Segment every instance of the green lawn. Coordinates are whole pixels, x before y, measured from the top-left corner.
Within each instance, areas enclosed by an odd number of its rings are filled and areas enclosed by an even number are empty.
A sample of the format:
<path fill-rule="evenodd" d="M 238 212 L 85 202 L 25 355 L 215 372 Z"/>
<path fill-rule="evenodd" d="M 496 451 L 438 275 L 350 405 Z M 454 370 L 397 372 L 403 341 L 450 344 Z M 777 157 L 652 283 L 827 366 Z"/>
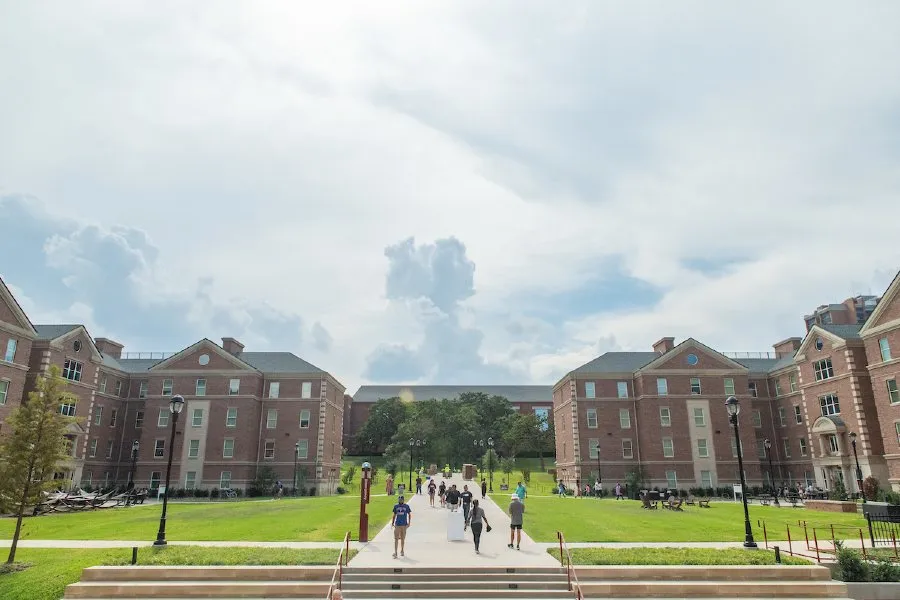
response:
<path fill-rule="evenodd" d="M 603 548 L 576 548 L 571 550 L 572 562 L 578 565 L 776 565 L 774 552 L 765 550 L 750 551 L 743 549 L 670 548 L 625 548 L 621 549 Z M 781 553 L 782 565 L 809 565 L 809 561 Z M 554 558 L 559 559 L 559 550 L 551 548 L 547 550 Z"/>
<path fill-rule="evenodd" d="M 100 550 L 70 549 L 20 549 L 17 553 L 17 563 L 32 565 L 24 570 L 0 575 L 0 600 L 58 600 L 62 595 L 66 585 L 79 581 L 83 568 L 100 565 L 130 565 L 131 549 Z M 229 548 L 206 548 L 194 546 L 170 546 L 165 548 L 143 548 L 139 550 L 138 565 L 334 565 L 340 551 L 323 549 Z M 357 551 L 351 549 L 351 556 Z"/>
<path fill-rule="evenodd" d="M 359 498 L 349 496 L 332 496 L 316 498 L 288 498 L 276 501 L 271 500 L 192 504 L 173 502 L 168 506 L 167 539 L 175 541 L 341 541 L 348 530 L 354 539 L 358 537 Z M 140 505 L 134 507 L 99 510 L 82 513 L 49 515 L 25 518 L 21 539 L 118 540 L 155 540 L 161 510 L 160 506 Z M 390 521 L 390 511 L 397 498 L 372 496 L 368 509 L 370 538 Z M 16 521 L 9 518 L 0 519 L 0 539 L 11 539 Z"/>
<path fill-rule="evenodd" d="M 526 501 L 525 531 L 538 542 L 556 542 L 556 531 L 561 530 L 568 542 L 576 542 L 743 541 L 744 533 L 742 505 L 738 503 L 713 501 L 709 509 L 685 505 L 683 512 L 642 509 L 639 501 L 617 501 L 613 499 L 532 497 Z M 765 519 L 768 539 L 781 541 L 787 539 L 786 525 L 790 525 L 792 540 L 804 540 L 803 530 L 797 526 L 798 519 L 806 520 L 809 528 L 809 538 L 813 538 L 812 527 L 818 527 L 817 536 L 830 538 L 830 525 L 865 529 L 866 523 L 861 515 L 758 506 L 751 505 L 749 510 L 755 538 L 761 542 L 763 538 L 761 523 Z M 858 537 L 857 529 L 838 529 L 838 537 Z"/>

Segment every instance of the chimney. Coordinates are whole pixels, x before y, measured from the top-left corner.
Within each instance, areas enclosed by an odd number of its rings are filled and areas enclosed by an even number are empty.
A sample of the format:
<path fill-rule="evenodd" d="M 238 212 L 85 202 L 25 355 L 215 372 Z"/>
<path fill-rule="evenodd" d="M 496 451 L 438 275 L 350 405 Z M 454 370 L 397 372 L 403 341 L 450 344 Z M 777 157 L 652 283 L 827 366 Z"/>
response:
<path fill-rule="evenodd" d="M 653 351 L 660 354 L 664 354 L 672 350 L 675 346 L 674 341 L 674 337 L 665 337 L 660 339 L 660 340 L 653 344 Z"/>
<path fill-rule="evenodd" d="M 793 356 L 800 347 L 802 343 L 802 338 L 796 337 L 790 337 L 773 345 L 777 357 Z"/>
<path fill-rule="evenodd" d="M 94 341 L 95 345 L 100 352 L 115 359 L 121 359 L 122 351 L 125 346 L 112 340 L 105 338 L 96 338 Z"/>
<path fill-rule="evenodd" d="M 242 352 L 245 346 L 234 338 L 230 337 L 223 337 L 222 340 L 222 346 L 228 353 L 236 356 Z"/>

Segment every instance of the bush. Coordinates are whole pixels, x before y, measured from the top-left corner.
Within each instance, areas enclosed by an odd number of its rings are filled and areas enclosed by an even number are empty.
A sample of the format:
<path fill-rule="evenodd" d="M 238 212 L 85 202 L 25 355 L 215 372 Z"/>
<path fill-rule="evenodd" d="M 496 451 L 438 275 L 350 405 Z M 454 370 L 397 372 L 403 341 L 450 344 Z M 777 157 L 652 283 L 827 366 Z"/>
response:
<path fill-rule="evenodd" d="M 875 500 L 878 498 L 880 490 L 880 483 L 878 479 L 872 476 L 868 476 L 863 483 L 863 489 L 866 500 Z"/>
<path fill-rule="evenodd" d="M 896 582 L 900 581 L 900 566 L 895 565 L 888 559 L 882 558 L 869 567 L 869 577 L 872 582 Z"/>
<path fill-rule="evenodd" d="M 210 498 L 218 499 L 220 495 L 220 491 L 219 488 L 212 488 L 210 492 Z"/>
<path fill-rule="evenodd" d="M 336 488 L 336 493 L 340 495 L 346 494 L 347 492 L 347 490 L 343 487 L 340 486 Z"/>
<path fill-rule="evenodd" d="M 884 496 L 884 501 L 890 504 L 895 505 L 900 505 L 900 493 L 892 491 L 885 491 Z"/>
<path fill-rule="evenodd" d="M 847 494 L 846 489 L 842 481 L 839 478 L 834 484 L 832 489 L 829 495 L 829 500 L 841 501 L 847 499 Z"/>
<path fill-rule="evenodd" d="M 864 582 L 868 580 L 868 566 L 863 560 L 860 554 L 854 550 L 844 548 L 840 541 L 836 541 L 835 544 L 837 550 L 838 576 L 843 582 Z"/>
<path fill-rule="evenodd" d="M 341 480 L 344 484 L 349 485 L 352 481 L 356 473 L 357 469 L 355 465 L 350 465 L 347 470 L 343 475 Z"/>
<path fill-rule="evenodd" d="M 530 484 L 531 470 L 527 468 L 523 468 L 521 471 L 522 479 L 522 481 L 526 484 Z"/>
<path fill-rule="evenodd" d="M 557 476 L 557 470 L 555 469 L 548 469 L 547 471 L 548 475 L 550 475 L 552 479 L 556 480 Z"/>

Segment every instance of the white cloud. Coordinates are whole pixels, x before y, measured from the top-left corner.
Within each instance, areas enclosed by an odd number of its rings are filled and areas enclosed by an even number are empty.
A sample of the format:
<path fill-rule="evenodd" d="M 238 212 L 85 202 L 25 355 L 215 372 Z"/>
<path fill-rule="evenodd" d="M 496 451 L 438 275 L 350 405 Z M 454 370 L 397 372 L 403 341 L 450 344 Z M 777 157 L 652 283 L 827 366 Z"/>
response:
<path fill-rule="evenodd" d="M 475 265 L 475 293 L 458 317 L 482 332 L 481 358 L 546 382 L 603 348 L 643 349 L 663 335 L 691 335 L 733 350 L 759 350 L 801 329 L 802 312 L 858 292 L 850 284 L 884 286 L 900 262 L 893 229 L 900 216 L 900 148 L 896 142 L 900 117 L 900 8 L 894 3 L 799 2 L 771 7 L 658 2 L 614 3 L 574 1 L 563 7 L 540 2 L 450 3 L 245 4 L 152 2 L 12 3 L 0 14 L 0 65 L 6 92 L 0 98 L 0 191 L 29 193 L 49 203 L 55 213 L 100 224 L 105 232 L 141 230 L 158 250 L 155 291 L 168 297 L 207 279 L 206 294 L 242 310 L 267 304 L 274 313 L 300 316 L 311 325 L 317 360 L 352 387 L 361 381 L 369 354 L 380 344 L 417 345 L 425 336 L 420 320 L 386 302 L 384 249 L 413 235 L 421 244 L 456 236 Z M 615 257 L 631 275 L 657 285 L 664 295 L 656 306 L 608 310 L 609 298 L 597 297 L 593 316 L 575 315 L 562 324 L 536 323 L 509 300 L 539 291 L 570 292 L 582 286 Z M 698 273 L 685 267 L 685 259 L 741 259 L 721 274 Z M 52 246 L 57 261 L 72 259 L 64 245 L 87 242 L 66 238 Z M 530 319 L 529 333 L 509 331 L 509 323 Z"/>

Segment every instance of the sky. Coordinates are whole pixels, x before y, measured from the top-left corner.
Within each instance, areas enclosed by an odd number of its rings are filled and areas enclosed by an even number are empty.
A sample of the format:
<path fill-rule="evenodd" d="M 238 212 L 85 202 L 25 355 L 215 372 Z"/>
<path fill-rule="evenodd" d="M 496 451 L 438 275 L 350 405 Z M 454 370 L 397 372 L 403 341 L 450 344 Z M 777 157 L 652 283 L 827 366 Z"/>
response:
<path fill-rule="evenodd" d="M 802 318 L 817 306 L 859 294 L 881 294 L 900 268 L 900 2 L 855 2 L 531 1 L 235 2 L 0 1 L 0 274 L 35 323 L 84 323 L 95 337 L 112 337 L 131 351 L 177 351 L 202 338 L 236 337 L 251 351 L 291 351 L 335 375 L 352 393 L 362 383 L 547 384 L 605 351 L 649 349 L 659 337 L 694 338 L 722 351 L 766 352 L 779 340 L 805 333 Z"/>

